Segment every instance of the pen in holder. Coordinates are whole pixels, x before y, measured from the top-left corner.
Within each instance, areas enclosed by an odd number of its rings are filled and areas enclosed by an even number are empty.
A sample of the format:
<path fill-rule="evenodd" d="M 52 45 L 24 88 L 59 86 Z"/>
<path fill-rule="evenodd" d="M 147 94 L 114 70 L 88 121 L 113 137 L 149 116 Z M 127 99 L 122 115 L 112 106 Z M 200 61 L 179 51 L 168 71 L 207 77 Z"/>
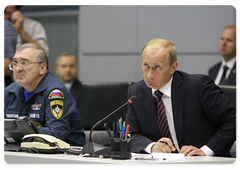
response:
<path fill-rule="evenodd" d="M 111 138 L 111 143 L 110 147 L 111 153 L 111 158 L 114 159 L 130 159 L 131 157 L 131 138 L 127 138 L 126 140 L 123 140 L 119 138 Z"/>

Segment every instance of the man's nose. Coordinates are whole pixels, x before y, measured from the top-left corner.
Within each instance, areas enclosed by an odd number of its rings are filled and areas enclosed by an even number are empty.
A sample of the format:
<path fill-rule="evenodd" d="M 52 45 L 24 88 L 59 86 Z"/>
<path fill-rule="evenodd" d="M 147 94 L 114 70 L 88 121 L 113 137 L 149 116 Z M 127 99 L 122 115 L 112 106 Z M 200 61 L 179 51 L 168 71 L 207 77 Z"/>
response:
<path fill-rule="evenodd" d="M 222 40 L 221 43 L 222 46 L 226 46 L 227 41 L 226 40 Z"/>
<path fill-rule="evenodd" d="M 68 65 L 66 68 L 66 71 L 70 71 L 71 69 L 70 65 L 69 67 Z"/>
<path fill-rule="evenodd" d="M 151 70 L 150 68 L 147 74 L 147 78 L 152 80 L 154 77 L 152 68 Z"/>

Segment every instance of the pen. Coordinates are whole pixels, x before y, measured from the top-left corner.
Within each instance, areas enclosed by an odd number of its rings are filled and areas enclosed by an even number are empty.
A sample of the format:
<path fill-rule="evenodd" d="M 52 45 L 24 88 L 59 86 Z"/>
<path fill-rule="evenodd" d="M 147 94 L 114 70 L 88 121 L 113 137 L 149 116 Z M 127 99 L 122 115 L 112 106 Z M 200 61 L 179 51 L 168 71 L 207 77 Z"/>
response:
<path fill-rule="evenodd" d="M 163 143 L 167 145 L 168 145 L 168 143 L 164 141 L 160 141 L 158 142 Z"/>
<path fill-rule="evenodd" d="M 104 123 L 105 130 L 106 130 L 110 137 L 111 138 L 112 137 L 110 131 L 110 130 L 107 123 Z"/>
<path fill-rule="evenodd" d="M 119 122 L 116 122 L 115 126 L 116 125 L 115 131 L 116 130 L 114 137 L 117 138 L 119 138 L 119 133 L 120 135 L 119 131 Z M 120 136 L 120 137 L 121 137 L 122 136 Z"/>
<path fill-rule="evenodd" d="M 158 142 L 163 143 L 167 145 L 169 144 L 165 141 L 160 141 Z M 170 152 L 172 153 L 178 153 L 177 149 L 175 148 L 177 150 L 175 151 Z M 173 143 L 174 148 L 175 146 Z"/>
<path fill-rule="evenodd" d="M 126 140 L 129 132 L 130 126 L 128 123 L 125 136 L 125 140 Z"/>
<path fill-rule="evenodd" d="M 135 158 L 135 160 L 166 160 L 166 158 Z"/>
<path fill-rule="evenodd" d="M 122 126 L 122 138 L 124 141 L 125 131 L 125 121 Z"/>
<path fill-rule="evenodd" d="M 122 118 L 120 118 L 119 121 L 119 129 L 121 132 L 122 128 Z"/>
<path fill-rule="evenodd" d="M 114 122 L 113 123 L 113 134 L 114 138 L 117 132 L 117 128 L 116 127 L 117 125 L 116 124 L 118 123 Z"/>

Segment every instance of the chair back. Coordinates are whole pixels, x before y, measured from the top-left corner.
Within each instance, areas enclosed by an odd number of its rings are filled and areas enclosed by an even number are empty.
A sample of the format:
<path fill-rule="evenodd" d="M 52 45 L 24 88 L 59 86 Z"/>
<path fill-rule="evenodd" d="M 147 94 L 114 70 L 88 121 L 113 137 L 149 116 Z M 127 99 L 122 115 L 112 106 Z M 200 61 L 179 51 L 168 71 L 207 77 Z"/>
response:
<path fill-rule="evenodd" d="M 229 86 L 223 85 L 219 85 L 219 87 L 223 90 L 225 94 L 230 100 L 234 105 L 236 108 L 236 86 Z M 236 141 L 235 141 L 230 151 L 231 156 L 236 158 Z"/>
<path fill-rule="evenodd" d="M 116 83 L 82 83 L 81 88 L 81 95 L 79 105 L 79 110 L 84 130 L 90 130 L 95 123 L 102 119 L 109 114 L 125 103 L 127 102 L 127 97 L 128 87 L 132 84 L 134 83 L 131 82 L 120 82 Z M 112 131 L 113 123 L 113 122 L 118 120 L 121 116 L 125 121 L 125 115 L 127 112 L 127 106 L 126 106 L 112 115 L 100 124 L 93 129 L 96 130 L 104 130 L 103 124 L 106 122 Z"/>
<path fill-rule="evenodd" d="M 236 108 L 236 86 L 229 86 L 223 85 L 219 85 L 219 87 L 223 90 L 225 94 L 230 100 L 234 105 Z"/>

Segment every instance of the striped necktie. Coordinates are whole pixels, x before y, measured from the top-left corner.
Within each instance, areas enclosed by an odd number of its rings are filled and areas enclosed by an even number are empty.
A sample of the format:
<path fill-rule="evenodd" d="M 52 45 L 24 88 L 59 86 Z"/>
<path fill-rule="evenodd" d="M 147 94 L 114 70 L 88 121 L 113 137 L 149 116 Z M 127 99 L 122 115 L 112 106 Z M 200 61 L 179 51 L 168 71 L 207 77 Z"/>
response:
<path fill-rule="evenodd" d="M 171 134 L 170 131 L 168 124 L 168 122 L 164 106 L 162 99 L 162 97 L 163 93 L 158 90 L 154 92 L 157 97 L 157 105 L 158 121 L 157 119 L 158 133 L 160 138 L 165 137 L 170 138 L 172 140 Z"/>

